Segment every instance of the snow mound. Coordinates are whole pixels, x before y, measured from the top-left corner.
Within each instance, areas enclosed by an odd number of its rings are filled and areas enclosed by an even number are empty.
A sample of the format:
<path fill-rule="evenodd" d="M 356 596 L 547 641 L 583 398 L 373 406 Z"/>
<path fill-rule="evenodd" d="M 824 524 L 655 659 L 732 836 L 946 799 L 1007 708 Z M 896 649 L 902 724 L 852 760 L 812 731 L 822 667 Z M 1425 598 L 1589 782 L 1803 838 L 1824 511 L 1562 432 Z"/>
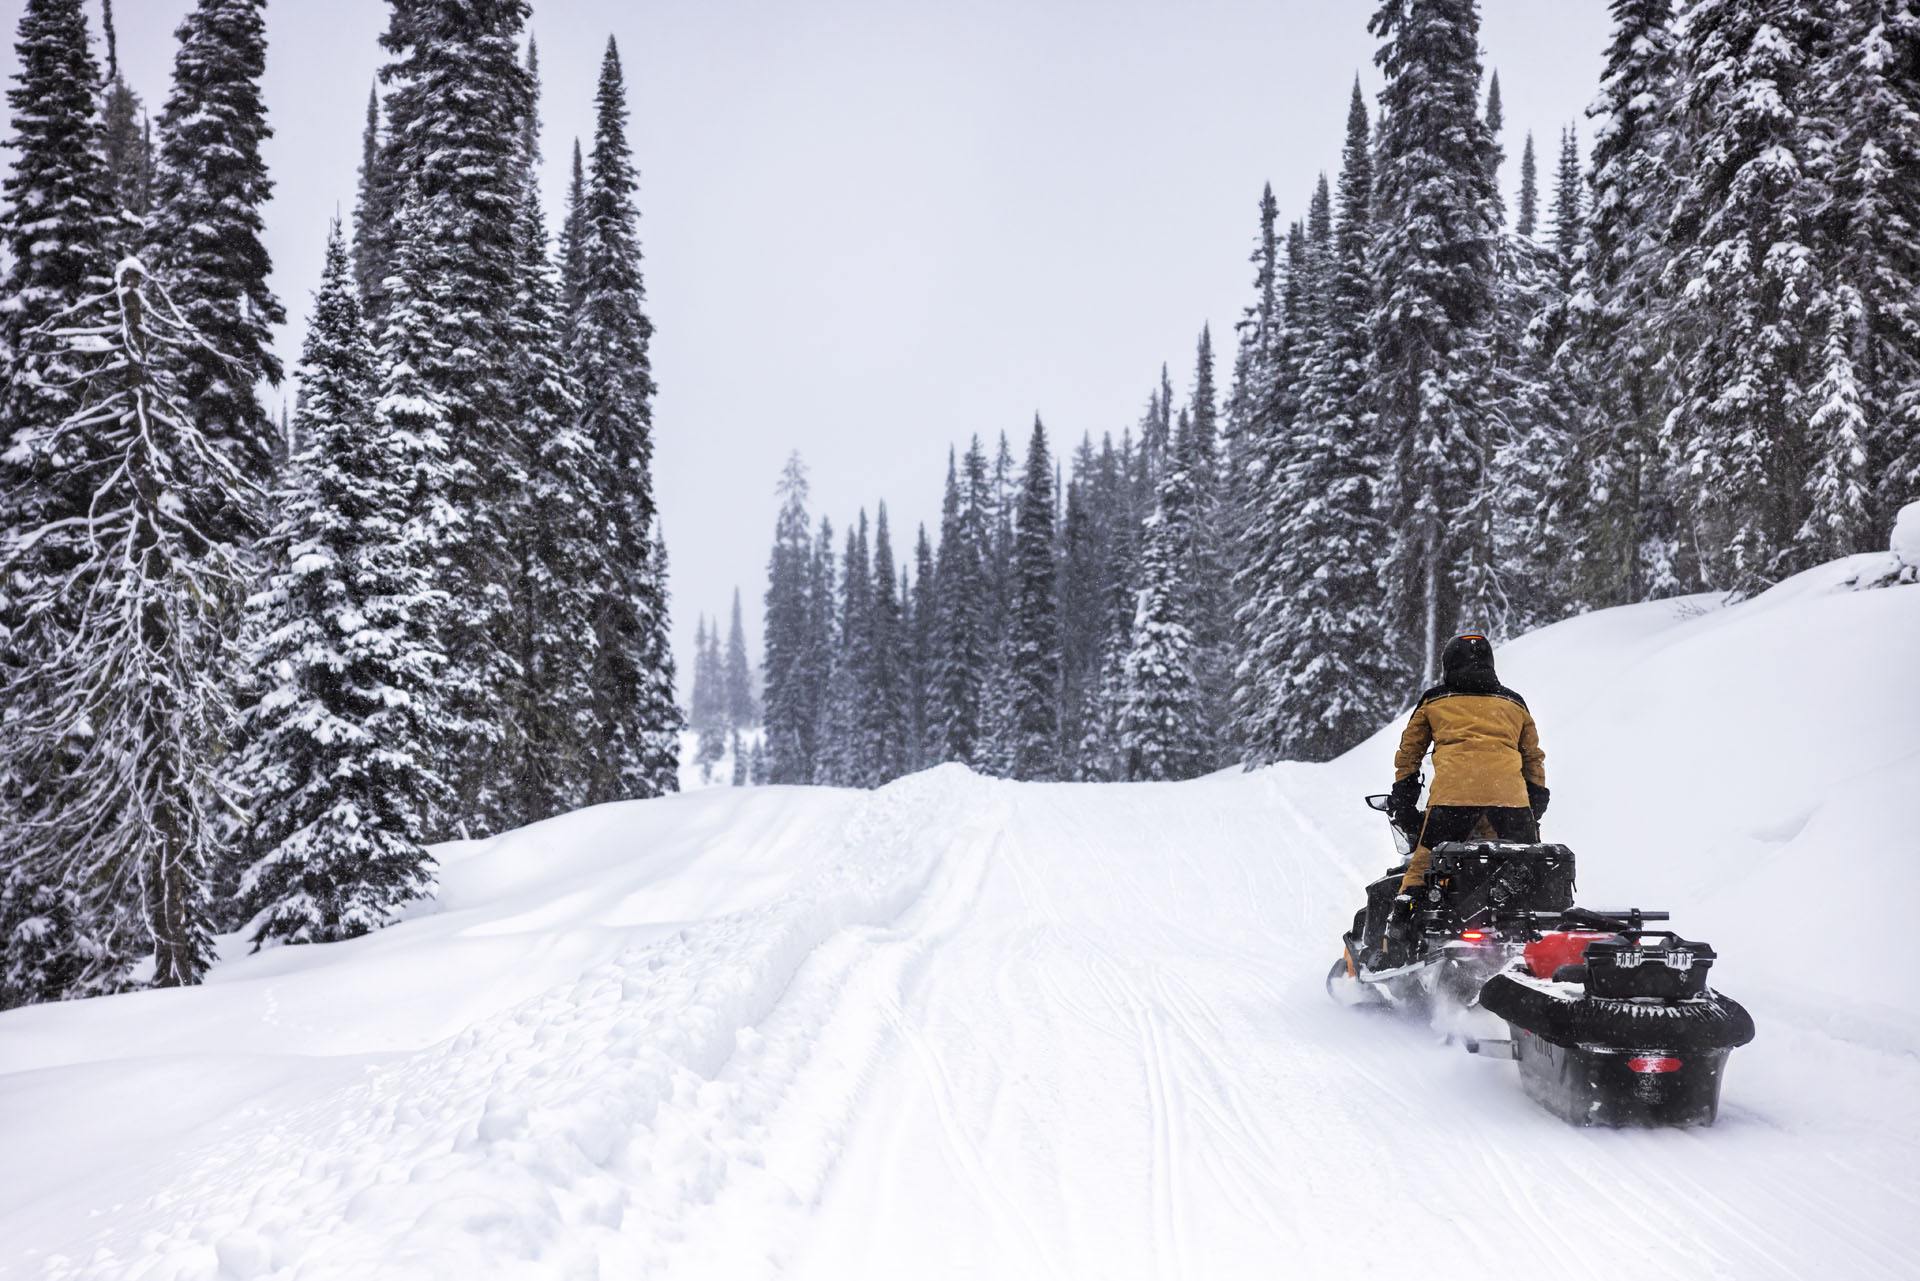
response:
<path fill-rule="evenodd" d="M 0 1163 L 0 1277 L 299 1278 L 1030 1276 L 1269 1276 L 1282 1256 L 1302 1275 L 1333 1275 L 1417 1239 L 1424 1270 L 1483 1271 L 1487 1257 L 1556 1257 L 1578 1234 L 1649 1277 L 1909 1276 L 1910 1155 L 1920 1135 L 1920 1007 L 1901 956 L 1920 751 L 1920 588 L 1856 591 L 1857 558 L 1812 571 L 1738 606 L 1698 597 L 1602 612 L 1550 627 L 1501 649 L 1501 671 L 1540 719 L 1554 798 L 1547 834 L 1578 850 L 1583 903 L 1672 908 L 1676 927 L 1720 950 L 1713 980 L 1754 1012 L 1760 1039 L 1733 1057 L 1719 1126 L 1707 1133 L 1574 1131 L 1527 1103 L 1508 1064 L 1469 1058 L 1422 1030 L 1336 1008 L 1319 985 L 1362 884 L 1387 862 L 1385 832 L 1357 798 L 1387 784 L 1395 725 L 1341 760 L 1162 786 L 1015 785 L 945 766 L 874 792 L 741 788 L 585 810 L 486 841 L 442 847 L 442 896 L 390 930 L 345 944 L 226 956 L 206 986 L 0 1014 L 0 1107 L 12 1160 Z"/>

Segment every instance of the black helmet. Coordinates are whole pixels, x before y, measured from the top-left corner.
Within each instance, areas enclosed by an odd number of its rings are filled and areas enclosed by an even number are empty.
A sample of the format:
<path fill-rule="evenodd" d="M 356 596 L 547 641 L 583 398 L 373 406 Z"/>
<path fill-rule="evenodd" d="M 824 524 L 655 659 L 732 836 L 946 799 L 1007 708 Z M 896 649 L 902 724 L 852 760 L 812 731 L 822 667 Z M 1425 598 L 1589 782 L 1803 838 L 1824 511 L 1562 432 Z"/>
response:
<path fill-rule="evenodd" d="M 1484 635 L 1475 633 L 1457 636 L 1447 644 L 1442 656 L 1443 675 L 1448 686 L 1454 688 L 1469 686 L 1497 685 L 1492 647 Z"/>

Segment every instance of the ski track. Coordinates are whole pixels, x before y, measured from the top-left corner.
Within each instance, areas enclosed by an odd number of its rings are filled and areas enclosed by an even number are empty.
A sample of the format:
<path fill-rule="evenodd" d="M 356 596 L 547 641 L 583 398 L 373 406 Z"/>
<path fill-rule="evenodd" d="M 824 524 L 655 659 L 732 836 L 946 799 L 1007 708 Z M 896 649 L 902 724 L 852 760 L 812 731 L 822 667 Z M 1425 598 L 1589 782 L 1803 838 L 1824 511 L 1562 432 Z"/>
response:
<path fill-rule="evenodd" d="M 1283 769 L 1254 780 L 1199 780 L 1173 805 L 1165 787 L 995 784 L 950 766 L 847 801 L 843 821 L 759 828 L 744 837 L 813 869 L 770 901 L 636 943 L 581 975 L 421 1050 L 366 1056 L 304 1102 L 240 1115 L 131 1179 L 143 1194 L 96 1210 L 104 1227 L 49 1236 L 30 1212 L 0 1207 L 0 1276 L 216 1281 L 242 1278 L 935 1276 L 1169 1278 L 1485 1271 L 1500 1259 L 1590 1256 L 1640 1278 L 1911 1277 L 1902 1229 L 1920 1203 L 1910 1181 L 1920 1069 L 1896 1017 L 1889 1037 L 1842 1040 L 1806 1019 L 1775 1021 L 1755 998 L 1762 1040 L 1733 1056 L 1720 1126 L 1696 1132 L 1589 1132 L 1564 1126 L 1525 1100 L 1511 1064 L 1468 1058 L 1429 1029 L 1331 1004 L 1319 982 L 1359 890 L 1344 831 L 1314 817 L 1325 801 Z M 1833 1070 L 1834 1097 L 1794 1100 L 1788 1063 L 1808 1056 Z M 523 918 L 591 917 L 594 896 L 574 893 Z"/>

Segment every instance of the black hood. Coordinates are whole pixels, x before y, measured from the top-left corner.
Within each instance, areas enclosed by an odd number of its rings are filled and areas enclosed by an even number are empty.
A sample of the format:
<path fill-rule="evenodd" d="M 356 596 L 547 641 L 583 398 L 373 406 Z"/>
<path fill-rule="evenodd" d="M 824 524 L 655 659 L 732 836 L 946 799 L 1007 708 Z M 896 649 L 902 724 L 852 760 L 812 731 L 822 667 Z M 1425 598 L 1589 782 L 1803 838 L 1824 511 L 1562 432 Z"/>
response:
<path fill-rule="evenodd" d="M 1495 694 L 1503 691 L 1495 669 L 1491 645 L 1483 635 L 1468 634 L 1457 637 L 1448 643 L 1442 657 L 1444 685 L 1451 692 L 1475 694 Z"/>

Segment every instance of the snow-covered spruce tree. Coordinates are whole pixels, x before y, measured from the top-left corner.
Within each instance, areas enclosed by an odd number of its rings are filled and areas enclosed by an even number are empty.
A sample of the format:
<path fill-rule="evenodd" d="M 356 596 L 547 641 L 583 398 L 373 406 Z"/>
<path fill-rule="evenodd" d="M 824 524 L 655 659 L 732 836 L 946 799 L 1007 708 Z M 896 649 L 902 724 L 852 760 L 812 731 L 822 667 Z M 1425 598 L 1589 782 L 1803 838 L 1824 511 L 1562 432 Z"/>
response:
<path fill-rule="evenodd" d="M 1181 550 L 1188 537 L 1180 527 L 1191 518 L 1192 485 L 1183 471 L 1175 467 L 1160 484 L 1161 506 L 1147 522 L 1142 561 L 1142 586 L 1125 667 L 1125 699 L 1122 731 L 1128 779 L 1163 780 L 1190 778 L 1205 770 L 1204 758 L 1196 745 L 1202 734 L 1199 694 L 1194 674 L 1191 632 L 1183 617 Z"/>
<path fill-rule="evenodd" d="M 58 907 L 71 892 L 25 861 L 31 817 L 49 798 L 65 762 L 81 744 L 51 739 L 36 740 L 46 754 L 32 751 L 19 726 L 43 715 L 53 692 L 43 677 L 72 620 L 46 611 L 68 605 L 60 583 L 74 565 L 69 547 L 20 541 L 41 527 L 85 520 L 93 499 L 91 475 L 37 446 L 80 408 L 84 367 L 68 343 L 46 340 L 45 326 L 109 284 L 110 242 L 121 226 L 103 160 L 94 92 L 99 80 L 80 0 L 28 0 L 18 21 L 18 69 L 7 95 L 11 113 L 10 159 L 0 217 L 4 271 L 0 289 L 0 541 L 7 549 L 7 572 L 0 574 L 0 737 L 8 746 L 0 756 L 0 878 L 9 883 L 8 911 L 25 915 L 1 917 L 13 992 L 6 1000 L 50 999 L 117 981 L 126 940 L 115 919 L 91 921 L 80 903 L 43 919 L 34 904 Z M 11 936 L 23 926 L 36 935 L 32 941 Z M 40 614 L 31 635 L 26 626 L 29 611 Z M 59 924 L 44 931 L 32 923 L 44 919 Z"/>
<path fill-rule="evenodd" d="M 1809 509 L 1796 538 L 1811 558 L 1828 559 L 1859 551 L 1872 532 L 1871 502 L 1874 482 L 1868 468 L 1869 426 L 1862 400 L 1861 374 L 1856 364 L 1856 337 L 1864 326 L 1862 302 L 1851 287 L 1843 286 L 1830 295 L 1825 305 L 1829 325 L 1820 357 L 1820 378 L 1809 394 L 1812 411 L 1808 424 L 1812 466 L 1806 482 Z"/>
<path fill-rule="evenodd" d="M 1573 593 L 1566 577 L 1569 523 L 1576 519 L 1585 490 L 1574 470 L 1574 435 L 1591 397 L 1585 392 L 1578 363 L 1565 358 L 1564 346 L 1569 332 L 1569 298 L 1582 231 L 1580 201 L 1583 182 L 1572 130 L 1563 130 L 1553 200 L 1554 235 L 1546 246 L 1518 234 L 1503 239 L 1490 344 L 1493 358 L 1491 385 L 1497 409 L 1491 470 L 1495 546 L 1502 588 L 1480 624 L 1498 637 L 1512 636 L 1563 616 L 1573 607 Z"/>
<path fill-rule="evenodd" d="M 568 344 L 570 349 L 579 312 L 585 269 L 585 222 L 587 207 L 584 160 L 578 138 L 573 141 L 570 179 L 558 248 L 562 287 L 561 296 Z"/>
<path fill-rule="evenodd" d="M 1224 729 L 1231 707 L 1233 665 L 1230 584 L 1226 578 L 1230 559 L 1223 538 L 1223 516 L 1226 509 L 1219 468 L 1219 414 L 1210 326 L 1203 326 L 1196 348 L 1193 390 L 1188 410 L 1184 412 L 1176 432 L 1174 460 L 1187 474 L 1195 490 L 1195 511 L 1190 527 L 1184 575 L 1190 595 L 1190 625 L 1193 629 L 1195 674 L 1202 708 L 1203 747 L 1210 767 L 1218 767 L 1231 752 Z"/>
<path fill-rule="evenodd" d="M 207 348 L 185 352 L 180 384 L 201 430 L 227 450 L 244 475 L 264 486 L 269 480 L 278 449 L 277 432 L 254 388 L 261 380 L 277 386 L 283 371 L 273 348 L 272 327 L 285 321 L 284 310 L 268 285 L 271 262 L 263 241 L 263 208 L 273 188 L 260 147 L 271 135 L 260 90 L 266 51 L 264 0 L 198 0 L 179 26 L 172 90 L 159 117 L 156 189 L 147 240 L 151 261 L 189 322 L 209 339 Z"/>
<path fill-rule="evenodd" d="M 1385 528 L 1375 507 L 1374 419 L 1367 406 L 1371 158 L 1368 115 L 1356 81 L 1349 111 L 1330 252 L 1324 269 L 1323 300 L 1303 370 L 1302 402 L 1291 460 L 1276 479 L 1281 518 L 1274 590 L 1287 607 L 1271 612 L 1272 630 L 1263 629 L 1257 662 L 1271 666 L 1263 728 L 1249 760 L 1262 763 L 1281 758 L 1330 759 L 1369 734 L 1404 694 L 1404 675 L 1382 626 L 1376 565 L 1385 544 Z"/>
<path fill-rule="evenodd" d="M 1080 753 L 1086 733 L 1091 690 L 1099 683 L 1106 611 L 1102 587 L 1103 561 L 1098 526 L 1091 508 L 1094 458 L 1090 439 L 1084 439 L 1076 452 L 1074 472 L 1069 481 L 1059 542 L 1057 594 L 1059 602 L 1061 663 L 1060 697 L 1062 777 L 1079 778 Z"/>
<path fill-rule="evenodd" d="M 910 744 L 909 769 L 918 771 L 938 762 L 933 739 L 933 684 L 936 667 L 937 572 L 933 548 L 924 523 L 917 529 L 911 595 L 902 594 L 909 602 L 907 634 L 908 708 Z"/>
<path fill-rule="evenodd" d="M 1689 590 L 1694 576 L 1681 539 L 1671 476 L 1659 444 L 1671 401 L 1672 385 L 1662 313 L 1670 301 L 1659 281 L 1665 259 L 1663 240 L 1672 208 L 1681 158 L 1677 125 L 1678 94 L 1672 0 L 1613 0 L 1614 29 L 1598 99 L 1588 112 L 1593 124 L 1590 164 L 1590 213 L 1571 301 L 1571 357 L 1593 400 L 1593 412 L 1582 416 L 1573 469 L 1584 489 L 1569 496 L 1570 596 L 1580 607 L 1605 607 Z"/>
<path fill-rule="evenodd" d="M 595 681 L 600 721 L 598 759 L 590 795 L 594 800 L 653 796 L 676 790 L 674 752 L 661 750 L 678 732 L 681 714 L 673 700 L 670 656 L 664 673 L 658 661 L 668 654 L 666 585 L 655 573 L 660 552 L 651 545 L 656 516 L 651 474 L 653 382 L 649 355 L 652 327 L 645 311 L 634 194 L 638 186 L 626 137 L 626 91 L 617 46 L 610 40 L 603 60 L 596 100 L 597 119 L 580 234 L 580 295 L 570 351 L 581 395 L 582 421 L 602 462 L 609 521 L 604 532 L 611 569 L 597 608 L 598 662 Z"/>
<path fill-rule="evenodd" d="M 697 617 L 694 647 L 694 660 L 689 703 L 689 727 L 697 732 L 711 729 L 715 724 L 711 666 L 708 660 L 709 651 L 706 616 L 702 614 Z"/>
<path fill-rule="evenodd" d="M 529 11 L 527 0 L 483 0 L 395 4 L 383 37 L 386 127 L 371 228 L 391 246 L 400 229 L 392 212 L 416 192 L 427 233 L 426 276 L 434 282 L 441 307 L 436 362 L 418 369 L 425 385 L 448 410 L 448 496 L 463 520 L 441 532 L 442 584 L 450 595 L 441 637 L 459 741 L 440 762 L 456 795 L 452 815 L 462 830 L 499 828 L 513 821 L 513 768 L 504 734 L 519 673 L 514 653 L 511 590 L 518 563 L 511 526 L 526 486 L 513 383 L 519 359 L 512 313 L 521 278 L 520 220 L 525 122 L 533 107 L 533 80 L 520 60 L 519 42 Z M 615 539 L 615 554 L 628 572 L 650 576 L 647 536 L 651 510 L 636 532 Z M 606 736 L 594 759 L 625 762 L 637 753 L 626 736 Z M 389 301 L 376 294 L 370 307 L 376 328 L 383 327 Z"/>
<path fill-rule="evenodd" d="M 983 573 L 976 529 L 960 487 L 955 458 L 950 454 L 942 510 L 941 534 L 936 566 L 937 596 L 934 629 L 934 663 L 930 701 L 930 747 L 933 761 L 973 763 L 979 739 L 982 689 L 985 673 L 987 643 Z M 967 454 L 970 474 L 977 450 Z"/>
<path fill-rule="evenodd" d="M 862 509 L 857 525 L 849 525 L 841 566 L 837 599 L 839 614 L 834 624 L 830 666 L 822 714 L 814 782 L 832 786 L 870 787 L 875 783 L 861 729 L 871 672 L 871 630 L 872 586 L 867 514 Z"/>
<path fill-rule="evenodd" d="M 102 0 L 102 29 L 106 53 L 106 81 L 102 104 L 102 142 L 109 184 L 119 210 L 118 226 L 111 248 L 117 256 L 137 251 L 151 205 L 154 169 L 151 133 L 140 98 L 125 81 L 119 66 L 111 0 Z"/>
<path fill-rule="evenodd" d="M 762 660 L 766 772 L 757 782 L 786 784 L 807 782 L 812 774 L 811 749 L 815 711 L 809 699 L 807 661 L 811 631 L 810 590 L 812 551 L 807 503 L 808 487 L 804 465 L 796 453 L 787 460 L 779 486 L 781 501 L 768 568 Z"/>
<path fill-rule="evenodd" d="M 1375 167 L 1374 303 L 1370 318 L 1374 361 L 1369 393 L 1384 451 L 1391 540 L 1382 564 L 1390 626 L 1402 657 L 1432 679 L 1441 640 L 1465 621 L 1485 617 L 1494 591 L 1487 465 L 1489 414 L 1485 341 L 1493 293 L 1499 214 L 1491 163 L 1492 141 L 1478 112 L 1478 11 L 1474 0 L 1382 0 L 1369 26 L 1384 42 L 1375 59 L 1386 77 Z"/>
<path fill-rule="evenodd" d="M 859 721 L 864 772 L 871 785 L 880 785 L 907 773 L 910 726 L 906 633 L 886 506 L 880 502 L 875 526 L 866 644 L 866 686 Z"/>
<path fill-rule="evenodd" d="M 720 689 L 720 663 L 716 632 L 717 628 L 710 630 L 704 613 L 697 620 L 693 676 L 690 694 L 689 726 L 697 735 L 696 758 L 703 782 L 711 782 L 712 769 L 724 756 L 728 729 L 724 713 L 724 699 Z"/>
<path fill-rule="evenodd" d="M 1854 446 L 1839 426 L 1849 415 L 1840 400 L 1848 363 L 1868 433 L 1862 440 L 1867 470 L 1877 478 L 1868 521 L 1875 534 L 1889 526 L 1901 505 L 1920 492 L 1920 5 L 1913 0 L 1857 0 L 1832 14 L 1815 66 L 1822 118 L 1830 140 L 1821 157 L 1824 204 L 1818 216 L 1828 277 L 1829 331 L 1822 357 L 1822 386 L 1815 391 L 1812 514 L 1804 530 L 1816 540 L 1808 553 L 1816 557 L 1861 549 L 1865 533 L 1850 513 Z"/>
<path fill-rule="evenodd" d="M 722 677 L 725 714 L 730 725 L 736 729 L 745 729 L 759 724 L 759 718 L 754 695 L 744 627 L 740 592 L 736 586 L 733 595 Z"/>
<path fill-rule="evenodd" d="M 734 787 L 743 787 L 748 785 L 750 780 L 748 756 L 740 730 L 736 728 L 732 732 L 729 746 L 732 763 L 730 785 Z"/>
<path fill-rule="evenodd" d="M 15 641 L 33 660 L 30 698 L 9 713 L 9 755 L 61 765 L 32 788 L 8 837 L 10 867 L 24 863 L 38 883 L 78 887 L 112 934 L 136 930 L 152 947 L 156 987 L 195 983 L 212 961 L 207 899 L 210 874 L 223 852 L 222 819 L 233 798 L 218 766 L 231 715 L 226 676 L 236 664 L 222 626 L 241 566 L 241 548 L 224 536 L 256 532 L 235 517 L 256 509 L 259 497 L 221 448 L 198 429 L 175 374 L 187 350 L 207 345 L 134 258 L 120 263 L 114 287 L 53 318 L 27 337 L 31 345 L 61 345 L 76 376 L 73 414 L 51 428 L 22 425 L 8 454 L 31 471 L 57 466 L 93 497 L 86 513 L 10 531 L 4 555 L 10 570 L 25 560 L 62 571 L 32 580 Z M 117 977 L 97 970 L 84 981 L 110 987 Z M 110 969 L 121 957 L 117 941 L 100 963 Z"/>
<path fill-rule="evenodd" d="M 376 84 L 369 88 L 363 133 L 356 199 L 353 216 L 353 255 L 356 282 L 364 304 L 380 291 L 391 262 L 382 255 L 387 246 L 379 206 L 383 187 L 380 171 L 383 155 L 381 131 L 381 107 Z"/>
<path fill-rule="evenodd" d="M 1681 52 L 1687 72 L 1686 117 L 1692 161 L 1669 224 L 1666 281 L 1679 303 L 1667 317 L 1669 337 L 1677 348 L 1680 391 L 1668 423 L 1671 443 L 1683 466 L 1694 537 L 1709 585 L 1742 594 L 1759 590 L 1797 566 L 1794 541 L 1807 513 L 1808 450 L 1806 412 L 1819 340 L 1814 311 L 1820 284 L 1811 216 L 1819 204 L 1809 164 L 1820 144 L 1809 117 L 1808 69 L 1817 20 L 1802 0 L 1701 0 L 1688 11 Z"/>
<path fill-rule="evenodd" d="M 517 211 L 517 277 L 508 333 L 516 354 L 508 384 L 525 489 L 516 498 L 511 532 L 517 560 L 511 593 L 517 682 L 511 693 L 512 712 L 504 727 L 513 821 L 523 823 L 584 806 L 598 746 L 594 676 L 596 660 L 595 599 L 611 572 L 601 535 L 608 506 L 599 458 L 579 419 L 579 401 L 564 347 L 564 320 L 537 181 L 539 154 L 536 120 L 530 114 L 523 133 L 521 195 Z"/>
<path fill-rule="evenodd" d="M 800 782 L 811 781 L 819 776 L 827 749 L 823 736 L 829 711 L 830 690 L 839 642 L 840 595 L 837 586 L 837 564 L 831 520 L 823 516 L 818 524 L 809 565 L 807 626 L 802 661 L 802 678 L 809 715 L 807 749 L 811 774 Z"/>
<path fill-rule="evenodd" d="M 1514 230 L 1517 235 L 1529 240 L 1535 235 L 1538 221 L 1538 171 L 1533 135 L 1530 129 L 1525 136 L 1520 168 L 1519 206 Z"/>
<path fill-rule="evenodd" d="M 379 929 L 404 903 L 431 891 L 433 861 L 423 846 L 429 814 L 445 797 L 434 769 L 436 681 L 445 659 L 434 647 L 435 619 L 445 600 L 432 585 L 431 549 L 410 515 L 432 451 L 443 447 L 444 412 L 423 388 L 413 358 L 430 342 L 410 266 L 402 261 L 386 342 L 384 387 L 363 322 L 349 255 L 336 221 L 302 356 L 301 454 L 292 472 L 298 487 L 281 496 L 282 520 L 266 586 L 249 602 L 260 643 L 249 664 L 263 674 L 261 697 L 248 711 L 242 768 L 254 817 L 246 838 L 250 865 L 239 886 L 255 942 L 329 942 Z"/>
<path fill-rule="evenodd" d="M 19 66 L 7 95 L 12 114 L 11 167 L 4 184 L 5 281 L 0 290 L 0 356 L 7 360 L 3 424 L 11 435 L 50 429 L 73 411 L 78 401 L 67 349 L 60 344 L 26 343 L 25 336 L 109 283 L 109 243 L 119 222 L 105 165 L 95 95 L 100 70 L 91 53 L 82 0 L 27 0 L 19 22 L 16 50 Z M 17 493 L 20 482 L 11 476 L 3 488 L 10 508 L 25 502 L 29 519 L 47 516 L 33 496 Z"/>
<path fill-rule="evenodd" d="M 1301 440 L 1299 422 L 1305 385 L 1304 370 L 1312 351 L 1315 330 L 1307 307 L 1313 292 L 1305 229 L 1297 222 L 1289 230 L 1279 307 L 1264 373 L 1269 380 L 1254 411 L 1251 448 L 1255 478 L 1248 490 L 1248 515 L 1234 577 L 1235 625 L 1239 640 L 1233 702 L 1233 738 L 1245 760 L 1269 760 L 1291 754 L 1280 738 L 1278 715 L 1291 666 L 1298 656 L 1278 648 L 1291 625 L 1286 617 L 1295 607 L 1284 573 L 1291 551 L 1284 528 L 1289 519 L 1287 481 Z"/>
<path fill-rule="evenodd" d="M 1007 645 L 1011 683 L 1009 773 L 1014 778 L 1034 780 L 1057 779 L 1060 767 L 1059 708 L 1061 663 L 1054 520 L 1053 467 L 1042 422 L 1036 416 L 1019 494 L 1013 552 L 1013 593 Z"/>

